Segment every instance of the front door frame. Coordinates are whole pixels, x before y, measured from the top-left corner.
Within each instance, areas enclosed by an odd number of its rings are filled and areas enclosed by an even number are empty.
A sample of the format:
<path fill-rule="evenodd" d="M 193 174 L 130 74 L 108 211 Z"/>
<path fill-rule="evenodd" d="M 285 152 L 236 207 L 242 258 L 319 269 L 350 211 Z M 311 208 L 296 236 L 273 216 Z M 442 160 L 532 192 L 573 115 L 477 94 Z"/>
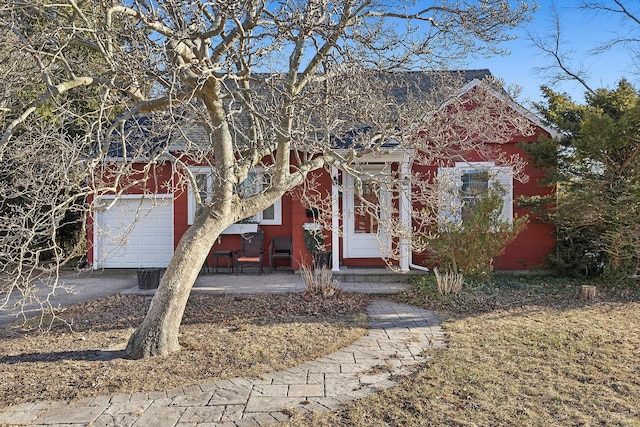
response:
<path fill-rule="evenodd" d="M 412 151 L 397 150 L 382 154 L 378 153 L 365 155 L 359 161 L 363 163 L 379 163 L 383 162 L 389 164 L 398 163 L 400 172 L 399 188 L 400 192 L 399 198 L 400 210 L 399 215 L 402 226 L 407 230 L 399 240 L 400 258 L 399 266 L 401 271 L 408 271 L 411 265 L 410 233 L 411 227 L 411 209 L 412 203 L 410 178 Z M 332 224 L 331 239 L 332 245 L 332 271 L 339 272 L 343 256 L 340 252 L 344 244 L 340 244 L 340 239 L 344 240 L 344 216 L 340 209 L 344 207 L 344 198 L 343 189 L 340 183 L 346 172 L 333 165 L 331 171 L 331 196 Z"/>
<path fill-rule="evenodd" d="M 345 173 L 343 176 L 345 189 L 343 200 L 343 254 L 344 258 L 382 258 L 384 255 L 384 251 L 390 251 L 392 239 L 388 234 L 384 232 L 385 226 L 385 220 L 388 219 L 388 210 L 380 209 L 380 221 L 377 233 L 355 233 L 355 190 L 354 185 L 355 179 L 352 175 Z M 390 176 L 391 172 L 391 167 L 390 163 L 379 163 L 375 164 L 366 164 L 361 167 L 362 170 L 372 175 L 382 177 L 379 181 L 383 184 L 390 181 L 384 176 Z M 389 206 L 392 201 L 391 193 L 386 185 L 380 185 L 379 206 Z"/>

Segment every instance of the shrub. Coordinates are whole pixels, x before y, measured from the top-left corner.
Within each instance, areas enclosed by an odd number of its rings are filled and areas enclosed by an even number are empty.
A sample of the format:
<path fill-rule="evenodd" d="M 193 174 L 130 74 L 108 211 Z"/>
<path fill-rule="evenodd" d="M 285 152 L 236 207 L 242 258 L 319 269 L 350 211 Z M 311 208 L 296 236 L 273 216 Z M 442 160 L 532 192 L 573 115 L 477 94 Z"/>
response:
<path fill-rule="evenodd" d="M 305 292 L 316 295 L 321 295 L 325 297 L 330 297 L 334 295 L 338 289 L 339 283 L 337 280 L 333 279 L 333 275 L 331 270 L 325 267 L 316 268 L 312 270 L 303 263 L 301 266 L 301 274 L 306 287 Z"/>
<path fill-rule="evenodd" d="M 435 276 L 438 289 L 440 295 L 447 295 L 451 293 L 456 294 L 460 291 L 464 282 L 464 275 L 460 273 L 453 271 L 446 271 L 444 274 L 440 274 L 439 270 L 437 267 L 433 269 Z"/>
<path fill-rule="evenodd" d="M 501 254 L 509 243 L 527 226 L 528 216 L 516 217 L 511 223 L 501 219 L 502 203 L 502 188 L 497 184 L 489 190 L 485 190 L 479 197 L 474 200 L 474 204 L 465 210 L 464 218 L 456 221 L 440 224 L 438 230 L 424 237 L 429 257 L 434 264 L 439 265 L 441 269 L 466 276 L 478 277 L 482 278 L 490 275 L 493 270 L 493 261 L 495 257 Z"/>

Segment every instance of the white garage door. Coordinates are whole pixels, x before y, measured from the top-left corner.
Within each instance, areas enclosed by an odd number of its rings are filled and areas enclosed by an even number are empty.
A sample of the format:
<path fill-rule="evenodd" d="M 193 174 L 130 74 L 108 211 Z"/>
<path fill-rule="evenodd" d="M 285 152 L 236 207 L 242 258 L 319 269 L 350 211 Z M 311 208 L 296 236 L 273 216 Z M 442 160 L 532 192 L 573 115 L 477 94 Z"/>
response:
<path fill-rule="evenodd" d="M 134 197 L 136 198 L 123 198 L 117 201 L 112 208 L 97 215 L 95 232 L 96 237 L 95 268 L 129 268 L 152 267 L 166 267 L 173 255 L 174 244 L 173 221 L 173 199 L 170 197 L 154 200 L 146 198 Z"/>

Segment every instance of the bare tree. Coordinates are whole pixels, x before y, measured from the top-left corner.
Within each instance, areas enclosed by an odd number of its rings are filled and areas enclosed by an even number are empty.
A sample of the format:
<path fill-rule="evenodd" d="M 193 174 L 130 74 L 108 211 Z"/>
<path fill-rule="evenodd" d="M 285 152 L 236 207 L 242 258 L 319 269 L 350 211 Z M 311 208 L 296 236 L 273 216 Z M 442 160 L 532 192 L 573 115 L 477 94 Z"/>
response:
<path fill-rule="evenodd" d="M 579 8 L 582 10 L 594 15 L 607 15 L 616 19 L 621 26 L 611 32 L 615 35 L 609 40 L 593 48 L 593 53 L 604 52 L 614 47 L 629 48 L 633 55 L 637 56 L 638 52 L 638 44 L 640 41 L 640 9 L 637 4 L 631 1 L 614 0 L 606 2 L 599 2 L 583 1 Z"/>
<path fill-rule="evenodd" d="M 38 205 L 18 212 L 24 222 L 7 229 L 7 236 L 42 236 L 56 266 L 61 264 L 71 255 L 59 247 L 55 234 L 62 213 L 77 200 L 100 200 L 104 194 L 119 195 L 129 187 L 151 192 L 147 184 L 161 162 L 172 162 L 185 179 L 155 184 L 199 188 L 189 165 L 208 165 L 214 170 L 211 196 L 196 194 L 199 208 L 192 225 L 179 242 L 145 319 L 129 340 L 128 351 L 135 358 L 178 351 L 178 329 L 190 290 L 213 243 L 225 228 L 272 205 L 283 193 L 304 185 L 310 173 L 333 165 L 358 177 L 367 172 L 358 168 L 360 157 L 390 148 L 420 154 L 415 161 L 438 159 L 456 150 L 473 150 L 492 126 L 482 119 L 498 124 L 490 136 L 499 143 L 520 125 L 505 105 L 478 109 L 469 117 L 469 103 L 482 106 L 487 93 L 479 89 L 459 100 L 460 79 L 444 80 L 427 91 L 419 86 L 401 101 L 389 92 L 396 83 L 393 72 L 412 70 L 437 70 L 452 66 L 472 52 L 486 55 L 498 52 L 498 43 L 509 38 L 508 30 L 528 19 L 534 5 L 522 1 L 514 8 L 507 2 L 475 1 L 441 1 L 428 5 L 408 1 L 348 0 L 291 0 L 279 2 L 226 0 L 213 2 L 161 1 L 117 2 L 18 0 L 0 5 L 0 27 L 18 46 L 13 68 L 3 66 L 2 117 L 4 128 L 0 141 L 2 168 L 12 168 L 9 157 L 24 167 L 19 174 L 35 188 L 6 185 L 5 201 L 17 196 Z M 17 267 L 26 263 L 36 272 L 38 245 L 19 241 L 5 264 Z M 262 166 L 269 178 L 259 191 L 247 191 L 245 184 L 255 166 Z M 26 152 L 47 166 L 28 171 Z M 10 277 L 7 289 L 24 288 L 24 282 Z M 46 216 L 51 220 L 37 228 L 34 220 Z M 56 190 L 49 190 L 36 178 L 38 174 Z M 31 259 L 17 257 L 27 247 Z M 91 209 L 108 208 L 94 202 Z"/>
<path fill-rule="evenodd" d="M 591 48 L 587 53 L 591 56 L 598 56 L 616 49 L 628 55 L 637 72 L 640 65 L 637 61 L 640 41 L 640 9 L 634 1 L 611 0 L 607 1 L 583 1 L 578 5 L 572 8 L 571 13 L 580 12 L 594 21 L 601 18 L 610 19 L 617 24 L 615 28 L 611 28 L 608 36 L 599 44 Z M 562 14 L 554 2 L 550 8 L 551 25 L 549 31 L 544 34 L 529 33 L 529 38 L 534 46 L 549 60 L 549 64 L 538 69 L 542 73 L 548 76 L 552 85 L 561 81 L 576 81 L 590 94 L 594 94 L 595 90 L 589 83 L 591 76 L 589 71 L 577 61 L 576 54 L 563 38 Z"/>
<path fill-rule="evenodd" d="M 587 71 L 580 67 L 576 69 L 572 68 L 571 61 L 572 51 L 566 51 L 562 36 L 562 30 L 560 14 L 555 4 L 552 4 L 550 10 L 552 22 L 552 28 L 548 34 L 541 35 L 529 34 L 529 38 L 534 46 L 544 55 L 549 58 L 551 63 L 549 65 L 537 68 L 537 71 L 548 74 L 551 81 L 555 83 L 562 81 L 573 80 L 578 82 L 589 92 L 593 92 L 587 82 L 589 76 Z"/>

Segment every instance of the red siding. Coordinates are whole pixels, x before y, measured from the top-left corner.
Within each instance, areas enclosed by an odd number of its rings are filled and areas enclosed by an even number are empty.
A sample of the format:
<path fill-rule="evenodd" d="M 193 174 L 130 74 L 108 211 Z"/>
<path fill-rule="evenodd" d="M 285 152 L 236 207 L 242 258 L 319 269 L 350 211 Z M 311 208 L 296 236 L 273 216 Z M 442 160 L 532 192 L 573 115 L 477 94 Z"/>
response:
<path fill-rule="evenodd" d="M 285 194 L 282 199 L 282 225 L 260 225 L 260 229 L 264 232 L 264 252 L 263 265 L 268 268 L 269 262 L 268 250 L 272 238 L 276 236 L 292 236 L 293 242 L 293 265 L 295 270 L 299 269 L 300 263 L 308 256 L 304 244 L 302 224 L 307 221 L 305 208 L 301 206 L 299 202 L 294 202 L 291 195 Z M 174 219 L 175 241 L 176 245 L 188 228 L 187 222 L 188 202 L 187 192 L 183 192 L 174 198 Z M 222 250 L 232 251 L 241 249 L 240 235 L 222 234 L 212 248 L 210 252 Z M 209 265 L 214 265 L 214 261 L 210 254 Z M 220 259 L 221 266 L 226 266 L 225 261 Z M 278 266 L 285 266 L 281 260 Z"/>
<path fill-rule="evenodd" d="M 530 222 L 525 230 L 517 236 L 515 240 L 506 248 L 504 253 L 496 258 L 494 266 L 495 270 L 512 270 L 539 269 L 544 267 L 544 261 L 548 254 L 555 250 L 556 242 L 554 233 L 555 228 L 548 224 L 540 223 L 534 220 Z M 544 172 L 536 169 L 531 163 L 527 163 L 524 173 L 528 177 L 528 181 L 524 183 L 514 179 L 514 202 L 520 196 L 532 196 L 537 195 L 544 196 L 554 194 L 554 188 L 541 186 L 540 181 L 544 176 Z M 518 142 L 527 142 L 534 143 L 542 132 L 540 128 L 536 134 L 525 138 L 514 138 L 513 142 L 499 146 L 506 155 L 518 154 L 526 160 L 527 154 L 518 146 Z M 414 254 L 414 262 L 430 266 L 422 254 Z M 466 155 L 467 161 L 488 161 L 476 155 Z M 525 216 L 528 212 L 520 209 L 514 209 L 514 213 Z M 436 166 L 423 169 L 435 174 L 437 170 Z"/>
<path fill-rule="evenodd" d="M 519 234 L 516 238 L 506 249 L 503 255 L 496 258 L 494 266 L 495 270 L 516 270 L 544 268 L 545 258 L 556 248 L 555 228 L 549 224 L 543 224 L 530 217 L 530 222 L 525 230 Z M 544 172 L 535 168 L 532 164 L 528 163 L 524 172 L 529 178 L 524 184 L 514 179 L 514 201 L 521 196 L 532 196 L 537 195 L 542 196 L 553 195 L 555 191 L 553 187 L 542 186 L 540 182 L 544 177 Z M 526 159 L 528 155 L 516 144 L 509 144 L 504 147 L 504 151 L 508 154 L 519 154 Z M 540 129 L 536 135 L 526 138 L 526 142 L 534 143 L 542 132 Z M 515 209 L 516 214 L 524 215 L 529 213 L 528 211 Z"/>
<path fill-rule="evenodd" d="M 508 247 L 504 254 L 495 260 L 495 269 L 517 270 L 541 267 L 544 259 L 555 247 L 554 229 L 551 225 L 532 222 Z M 282 201 L 282 225 L 260 225 L 265 234 L 264 246 L 265 252 L 264 265 L 268 267 L 268 246 L 273 236 L 289 235 L 293 238 L 294 258 L 293 263 L 296 270 L 304 263 L 310 264 L 311 258 L 305 247 L 304 241 L 303 224 L 310 221 L 300 200 L 290 194 L 284 194 Z M 188 228 L 187 221 L 188 191 L 176 190 L 174 194 L 174 248 Z M 553 189 L 539 186 L 537 181 L 545 175 L 530 164 L 526 166 L 525 174 L 529 176 L 529 180 L 526 184 L 514 180 L 514 199 L 522 195 L 543 195 L 552 194 Z M 172 181 L 172 166 L 168 163 L 160 163 L 154 170 L 154 174 L 147 182 L 146 189 L 166 193 L 168 188 L 161 184 Z M 213 246 L 212 251 L 221 250 L 236 250 L 240 248 L 240 235 L 221 235 L 217 243 Z M 342 265 L 363 267 L 387 265 L 380 259 L 343 259 L 342 254 L 342 237 L 340 237 L 340 260 Z M 321 191 L 329 196 L 331 191 L 331 176 L 322 170 L 315 174 L 321 184 Z M 508 155 L 517 153 L 524 156 L 524 152 L 514 142 L 500 147 Z M 88 253 L 89 264 L 94 262 L 92 249 L 93 235 L 92 219 L 90 217 L 88 231 L 89 248 Z M 414 262 L 420 264 L 425 261 L 422 255 L 414 253 Z M 131 194 L 142 194 L 142 188 L 131 188 L 125 192 Z M 436 172 L 436 167 L 416 167 L 415 170 Z M 537 135 L 521 138 L 516 140 L 533 142 L 537 139 Z M 325 231 L 325 240 L 330 251 L 331 236 L 329 231 Z M 342 198 L 340 198 L 340 223 L 342 226 Z M 471 156 L 470 161 L 481 160 Z"/>

